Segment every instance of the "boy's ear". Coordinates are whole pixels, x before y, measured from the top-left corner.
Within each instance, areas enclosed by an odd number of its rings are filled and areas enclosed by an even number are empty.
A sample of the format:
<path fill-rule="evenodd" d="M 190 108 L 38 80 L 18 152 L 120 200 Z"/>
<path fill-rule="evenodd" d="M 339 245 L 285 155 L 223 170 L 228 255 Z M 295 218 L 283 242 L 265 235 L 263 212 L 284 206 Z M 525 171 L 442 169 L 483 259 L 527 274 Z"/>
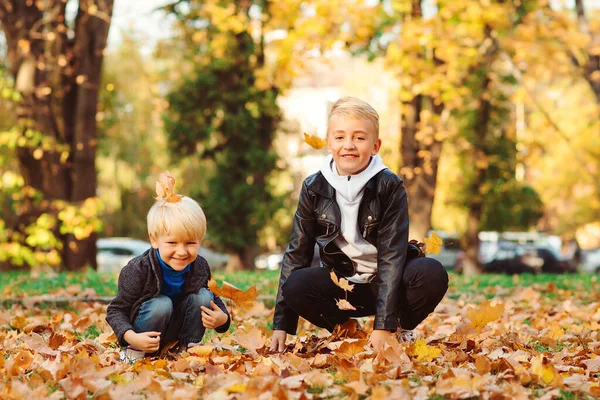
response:
<path fill-rule="evenodd" d="M 158 246 L 157 242 L 153 236 L 151 235 L 149 235 L 149 239 L 153 248 L 156 249 L 158 248 Z"/>
<path fill-rule="evenodd" d="M 377 139 L 377 140 L 374 145 L 373 149 L 371 153 L 371 155 L 375 155 L 379 152 L 381 145 L 381 139 Z"/>

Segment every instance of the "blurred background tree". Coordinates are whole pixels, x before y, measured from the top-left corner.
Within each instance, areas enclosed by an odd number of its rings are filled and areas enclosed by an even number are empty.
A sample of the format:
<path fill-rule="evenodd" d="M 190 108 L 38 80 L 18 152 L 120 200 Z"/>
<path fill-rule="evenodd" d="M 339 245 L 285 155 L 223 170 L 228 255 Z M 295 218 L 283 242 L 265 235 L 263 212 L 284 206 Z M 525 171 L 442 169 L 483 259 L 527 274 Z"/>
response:
<path fill-rule="evenodd" d="M 96 196 L 96 109 L 101 72 L 102 59 L 111 18 L 113 2 L 108 0 L 97 3 L 91 0 L 78 2 L 71 13 L 66 13 L 68 1 L 8 1 L 0 2 L 0 21 L 6 44 L 6 64 L 18 96 L 15 123 L 10 130 L 4 132 L 2 142 L 13 155 L 19 167 L 12 180 L 22 187 L 13 199 L 20 204 L 15 205 L 18 217 L 5 229 L 11 243 L 2 257 L 11 264 L 39 264 L 60 265 L 69 270 L 80 269 L 87 265 L 96 266 L 95 233 L 101 224 L 97 217 L 99 206 Z"/>

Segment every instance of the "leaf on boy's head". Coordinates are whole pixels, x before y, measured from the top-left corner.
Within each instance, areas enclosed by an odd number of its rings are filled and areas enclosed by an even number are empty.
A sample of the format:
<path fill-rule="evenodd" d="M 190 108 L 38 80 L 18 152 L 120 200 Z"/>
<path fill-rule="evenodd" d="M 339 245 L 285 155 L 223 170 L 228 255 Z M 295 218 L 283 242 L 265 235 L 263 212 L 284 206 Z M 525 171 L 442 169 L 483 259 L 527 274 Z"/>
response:
<path fill-rule="evenodd" d="M 175 179 L 168 170 L 160 174 L 158 179 L 156 183 L 156 191 L 157 197 L 154 199 L 159 200 L 166 197 L 166 201 L 171 203 L 175 203 L 181 200 L 183 196 L 178 195 L 174 193 L 174 189 Z"/>
<path fill-rule="evenodd" d="M 432 232 L 431 236 L 429 238 L 425 238 L 424 241 L 426 248 L 425 252 L 429 254 L 439 254 L 443 241 L 435 232 Z"/>
<path fill-rule="evenodd" d="M 219 287 L 215 280 L 211 279 L 208 283 L 209 290 L 214 294 L 218 296 L 230 299 L 239 306 L 246 309 L 252 307 L 254 301 L 258 295 L 255 285 L 246 291 L 244 291 L 225 281 L 223 281 L 223 286 Z"/>
<path fill-rule="evenodd" d="M 312 147 L 318 150 L 321 149 L 326 146 L 327 142 L 324 140 L 318 137 L 313 135 L 309 135 L 305 133 L 304 134 L 304 141 Z"/>
<path fill-rule="evenodd" d="M 349 281 L 344 278 L 339 278 L 339 281 L 337 277 L 337 276 L 333 270 L 330 272 L 330 276 L 335 285 L 336 285 L 341 288 L 345 291 L 350 292 L 354 289 L 354 285 L 349 283 Z"/>

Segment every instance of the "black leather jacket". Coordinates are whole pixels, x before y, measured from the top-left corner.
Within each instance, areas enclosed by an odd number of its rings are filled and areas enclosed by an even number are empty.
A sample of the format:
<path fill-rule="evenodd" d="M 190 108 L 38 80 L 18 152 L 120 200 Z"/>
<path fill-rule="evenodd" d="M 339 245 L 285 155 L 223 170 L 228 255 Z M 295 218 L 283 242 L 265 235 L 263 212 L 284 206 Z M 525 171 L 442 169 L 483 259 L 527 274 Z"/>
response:
<path fill-rule="evenodd" d="M 358 226 L 363 237 L 377 248 L 377 272 L 372 282 L 377 287 L 374 328 L 395 331 L 397 327 L 397 309 L 399 301 L 399 289 L 407 257 L 408 235 L 408 214 L 407 195 L 402 180 L 388 169 L 381 171 L 367 182 L 363 198 L 359 207 Z M 315 244 L 318 244 L 322 264 L 347 277 L 354 275 L 355 268 L 351 260 L 334 245 L 333 241 L 340 233 L 341 213 L 335 198 L 335 189 L 330 185 L 322 174 L 319 172 L 308 177 L 303 183 L 294 220 L 290 243 L 284 254 L 275 311 L 273 328 L 295 334 L 297 329 L 298 315 L 286 305 L 280 289 L 294 270 L 310 266 Z"/>

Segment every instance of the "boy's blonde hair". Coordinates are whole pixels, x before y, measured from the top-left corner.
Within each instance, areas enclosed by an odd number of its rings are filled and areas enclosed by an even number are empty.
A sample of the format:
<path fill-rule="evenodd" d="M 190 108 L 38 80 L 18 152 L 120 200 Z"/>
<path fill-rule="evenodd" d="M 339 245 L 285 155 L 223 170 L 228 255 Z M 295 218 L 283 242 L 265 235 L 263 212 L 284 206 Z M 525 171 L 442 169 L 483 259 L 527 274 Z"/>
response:
<path fill-rule="evenodd" d="M 171 235 L 180 240 L 197 240 L 202 241 L 206 232 L 206 218 L 202 209 L 198 203 L 189 197 L 183 196 L 179 202 L 168 202 L 163 199 L 158 200 L 150 209 L 147 215 L 147 221 L 148 233 L 151 240 L 155 240 L 162 235 Z"/>
<path fill-rule="evenodd" d="M 334 104 L 329 115 L 329 120 L 335 115 L 340 115 L 352 117 L 358 119 L 368 120 L 373 124 L 377 139 L 379 136 L 379 116 L 376 110 L 371 105 L 364 101 L 354 97 L 344 97 L 337 100 Z"/>

